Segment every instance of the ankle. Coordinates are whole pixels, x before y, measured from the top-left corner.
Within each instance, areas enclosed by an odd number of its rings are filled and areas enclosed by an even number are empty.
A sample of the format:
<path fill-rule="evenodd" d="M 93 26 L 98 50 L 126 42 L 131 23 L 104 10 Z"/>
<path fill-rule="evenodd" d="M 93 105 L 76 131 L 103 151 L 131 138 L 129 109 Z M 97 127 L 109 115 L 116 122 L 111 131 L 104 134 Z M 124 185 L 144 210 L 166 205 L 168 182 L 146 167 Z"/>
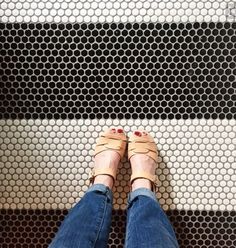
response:
<path fill-rule="evenodd" d="M 132 184 L 132 191 L 133 191 L 139 188 L 146 188 L 151 190 L 152 188 L 152 186 L 150 180 L 143 178 L 138 178 L 134 180 Z"/>
<path fill-rule="evenodd" d="M 113 183 L 113 178 L 111 176 L 107 175 L 97 175 L 94 180 L 94 183 L 92 184 L 103 184 L 111 189 L 112 189 L 114 182 Z"/>

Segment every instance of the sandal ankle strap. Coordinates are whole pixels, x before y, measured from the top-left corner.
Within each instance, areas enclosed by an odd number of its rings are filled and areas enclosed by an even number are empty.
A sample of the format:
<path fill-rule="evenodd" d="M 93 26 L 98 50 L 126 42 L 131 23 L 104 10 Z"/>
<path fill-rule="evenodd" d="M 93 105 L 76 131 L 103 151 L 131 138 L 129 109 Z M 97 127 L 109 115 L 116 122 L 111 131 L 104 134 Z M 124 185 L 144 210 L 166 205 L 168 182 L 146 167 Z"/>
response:
<path fill-rule="evenodd" d="M 154 175 L 147 173 L 143 171 L 138 171 L 134 172 L 131 176 L 130 183 L 131 186 L 133 182 L 136 179 L 140 178 L 147 179 L 151 182 L 152 186 L 152 191 L 155 192 L 156 190 L 156 188 L 158 184 L 158 179 L 156 175 Z"/>
<path fill-rule="evenodd" d="M 116 175 L 116 171 L 113 170 L 115 169 L 109 168 L 103 168 L 97 169 L 95 170 L 94 168 L 90 170 L 89 173 L 89 179 L 91 184 L 93 184 L 94 180 L 97 175 L 108 175 L 112 177 L 113 178 L 113 182 L 115 183 Z"/>

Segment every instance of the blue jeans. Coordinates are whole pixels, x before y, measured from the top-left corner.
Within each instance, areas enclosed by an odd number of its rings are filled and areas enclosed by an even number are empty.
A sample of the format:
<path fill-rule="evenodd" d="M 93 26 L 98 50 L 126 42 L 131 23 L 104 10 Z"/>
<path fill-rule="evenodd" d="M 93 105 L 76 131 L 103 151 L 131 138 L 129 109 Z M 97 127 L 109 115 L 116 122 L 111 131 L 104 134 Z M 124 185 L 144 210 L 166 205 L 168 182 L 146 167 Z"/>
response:
<path fill-rule="evenodd" d="M 113 195 L 111 190 L 103 184 L 95 184 L 90 187 L 82 198 L 70 211 L 62 223 L 55 237 L 49 247 L 50 248 L 103 248 L 107 247 L 111 221 Z M 153 192 L 144 188 L 140 188 L 130 193 L 128 199 L 128 207 L 126 233 L 125 244 L 125 248 L 175 248 L 179 247 L 177 241 L 174 231 L 165 213 L 160 206 Z"/>

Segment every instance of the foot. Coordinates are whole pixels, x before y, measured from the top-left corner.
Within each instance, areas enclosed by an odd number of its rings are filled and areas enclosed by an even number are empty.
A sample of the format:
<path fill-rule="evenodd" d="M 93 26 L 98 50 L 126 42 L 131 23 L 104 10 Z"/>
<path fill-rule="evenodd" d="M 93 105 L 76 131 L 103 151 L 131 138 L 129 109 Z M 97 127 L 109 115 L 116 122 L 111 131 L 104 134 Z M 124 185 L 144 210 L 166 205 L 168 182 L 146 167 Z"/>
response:
<path fill-rule="evenodd" d="M 118 152 L 111 150 L 107 150 L 99 153 L 95 156 L 94 167 L 98 169 L 104 167 L 111 167 L 116 169 L 114 170 L 117 170 L 119 165 L 120 160 L 120 156 L 118 153 Z M 97 175 L 94 180 L 94 184 L 103 184 L 111 189 L 112 189 L 114 182 L 113 177 L 108 175 Z M 118 133 L 123 133 L 123 130 L 119 128 L 120 129 L 111 128 L 113 129 L 109 129 L 105 132 Z"/>
<path fill-rule="evenodd" d="M 155 174 L 156 166 L 156 162 L 150 157 L 144 154 L 135 154 L 130 158 L 131 168 L 133 173 L 135 170 L 140 171 L 144 171 L 150 174 Z M 134 180 L 132 184 L 132 191 L 133 191 L 139 188 L 146 188 L 151 190 L 152 189 L 152 185 L 150 180 L 142 178 L 138 178 Z M 134 134 L 139 137 L 147 135 L 147 132 L 143 131 L 135 131 Z"/>

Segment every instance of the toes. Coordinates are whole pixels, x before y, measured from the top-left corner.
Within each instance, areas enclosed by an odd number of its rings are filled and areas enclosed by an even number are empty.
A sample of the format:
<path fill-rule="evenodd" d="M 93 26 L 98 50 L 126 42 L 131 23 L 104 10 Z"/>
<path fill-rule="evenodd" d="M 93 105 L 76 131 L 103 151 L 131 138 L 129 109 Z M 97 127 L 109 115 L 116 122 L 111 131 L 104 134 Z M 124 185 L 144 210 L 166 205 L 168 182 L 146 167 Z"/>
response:
<path fill-rule="evenodd" d="M 118 129 L 116 128 L 111 128 L 107 130 L 107 132 L 114 133 L 124 133 L 123 129 L 119 128 Z"/>
<path fill-rule="evenodd" d="M 134 134 L 135 135 L 141 137 L 142 135 L 143 134 L 139 131 L 135 131 Z"/>
<path fill-rule="evenodd" d="M 112 133 L 116 133 L 116 129 L 115 128 L 111 128 L 110 131 Z"/>
<path fill-rule="evenodd" d="M 110 131 L 112 133 L 124 133 L 123 129 L 119 128 L 111 128 Z"/>
<path fill-rule="evenodd" d="M 120 134 L 124 134 L 124 132 L 123 128 L 115 128 L 111 127 L 113 128 L 109 128 L 104 131 L 103 134 L 116 134 L 114 133 Z"/>
<path fill-rule="evenodd" d="M 145 131 L 140 131 L 138 130 L 134 132 L 135 135 L 139 137 L 143 136 L 147 136 L 149 134 Z"/>
<path fill-rule="evenodd" d="M 110 128 L 106 129 L 103 133 L 103 134 L 116 133 L 116 129 L 114 128 Z"/>

